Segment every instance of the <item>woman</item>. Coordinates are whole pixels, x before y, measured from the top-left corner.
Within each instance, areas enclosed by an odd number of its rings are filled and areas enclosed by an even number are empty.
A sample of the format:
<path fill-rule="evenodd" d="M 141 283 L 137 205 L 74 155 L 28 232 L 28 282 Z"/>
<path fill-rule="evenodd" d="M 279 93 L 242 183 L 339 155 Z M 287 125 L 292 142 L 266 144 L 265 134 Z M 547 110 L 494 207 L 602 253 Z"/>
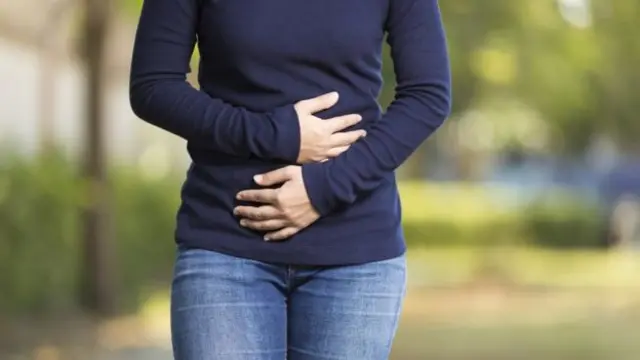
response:
<path fill-rule="evenodd" d="M 172 291 L 172 339 L 176 360 L 314 360 L 319 359 L 375 360 L 388 358 L 405 289 L 405 248 L 400 223 L 400 208 L 394 171 L 445 120 L 450 108 L 450 78 L 446 45 L 437 0 L 334 0 L 312 1 L 275 0 L 144 0 L 133 56 L 130 94 L 133 111 L 142 119 L 186 139 L 192 162 L 182 192 L 182 202 L 177 219 L 178 254 Z M 397 80 L 396 98 L 383 115 L 376 100 L 381 86 L 381 49 L 385 33 L 391 48 Z M 194 89 L 184 80 L 196 42 L 200 51 L 199 89 Z"/>

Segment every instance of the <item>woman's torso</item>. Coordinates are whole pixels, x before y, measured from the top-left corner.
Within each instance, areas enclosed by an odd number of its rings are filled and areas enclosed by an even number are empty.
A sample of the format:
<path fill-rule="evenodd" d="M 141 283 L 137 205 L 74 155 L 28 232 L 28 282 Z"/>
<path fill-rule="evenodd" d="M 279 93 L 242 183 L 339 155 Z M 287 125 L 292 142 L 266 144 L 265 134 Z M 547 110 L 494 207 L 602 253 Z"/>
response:
<path fill-rule="evenodd" d="M 197 30 L 200 54 L 199 83 L 203 91 L 234 105 L 256 111 L 265 111 L 332 91 L 340 92 L 340 101 L 336 106 L 316 115 L 325 118 L 352 113 L 362 114 L 364 120 L 357 126 L 366 128 L 379 120 L 381 113 L 377 100 L 381 86 L 381 53 L 388 0 L 334 0 L 312 1 L 277 0 L 202 0 L 199 25 Z M 253 175 L 288 165 L 261 160 L 250 156 L 235 158 L 189 144 L 188 149 L 193 161 L 183 188 L 183 201 L 178 218 L 177 238 L 179 242 L 258 260 L 315 265 L 332 265 L 380 260 L 399 255 L 404 249 L 400 227 L 400 209 L 394 174 L 390 173 L 376 190 L 360 198 L 351 206 L 321 219 L 288 241 L 276 244 L 264 243 L 259 234 L 240 227 L 231 210 L 236 205 L 235 194 L 241 190 L 255 187 L 251 179 Z"/>

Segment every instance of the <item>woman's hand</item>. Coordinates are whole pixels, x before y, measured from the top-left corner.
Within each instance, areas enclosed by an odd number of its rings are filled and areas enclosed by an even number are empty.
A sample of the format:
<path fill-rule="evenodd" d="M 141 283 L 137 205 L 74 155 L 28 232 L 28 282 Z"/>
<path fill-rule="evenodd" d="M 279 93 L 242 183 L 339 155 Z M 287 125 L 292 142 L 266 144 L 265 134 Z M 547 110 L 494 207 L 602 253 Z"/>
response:
<path fill-rule="evenodd" d="M 351 114 L 324 120 L 312 115 L 323 110 L 329 109 L 337 103 L 339 97 L 337 93 L 333 92 L 314 98 L 301 101 L 295 104 L 294 108 L 298 116 L 300 129 L 300 151 L 298 157 L 297 162 L 301 164 L 313 162 L 320 162 L 337 156 L 348 149 L 350 145 L 366 135 L 365 130 L 357 130 L 342 132 L 341 131 L 356 124 L 362 120 L 362 116 L 355 114 Z"/>
<path fill-rule="evenodd" d="M 300 166 L 288 166 L 268 173 L 254 176 L 256 183 L 262 186 L 270 186 L 282 183 L 281 187 L 277 189 L 264 189 L 240 191 L 237 195 L 237 199 L 262 204 L 254 206 L 239 206 L 234 209 L 234 214 L 241 218 L 240 224 L 245 227 L 267 233 L 264 238 L 266 241 L 277 240 L 283 240 L 292 236 L 316 221 L 320 216 L 310 203 L 304 184 Z"/>

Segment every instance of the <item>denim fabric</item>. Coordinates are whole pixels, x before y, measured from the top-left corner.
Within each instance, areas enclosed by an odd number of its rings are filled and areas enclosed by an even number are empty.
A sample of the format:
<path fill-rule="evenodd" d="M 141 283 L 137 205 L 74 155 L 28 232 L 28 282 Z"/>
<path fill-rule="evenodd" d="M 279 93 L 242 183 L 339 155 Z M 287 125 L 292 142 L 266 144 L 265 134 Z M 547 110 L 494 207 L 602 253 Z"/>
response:
<path fill-rule="evenodd" d="M 360 265 L 325 267 L 301 267 L 272 264 L 230 256 L 206 250 L 180 248 L 176 264 L 172 292 L 171 316 L 174 355 L 176 360 L 380 360 L 388 358 L 396 329 L 406 284 L 405 256 Z"/>

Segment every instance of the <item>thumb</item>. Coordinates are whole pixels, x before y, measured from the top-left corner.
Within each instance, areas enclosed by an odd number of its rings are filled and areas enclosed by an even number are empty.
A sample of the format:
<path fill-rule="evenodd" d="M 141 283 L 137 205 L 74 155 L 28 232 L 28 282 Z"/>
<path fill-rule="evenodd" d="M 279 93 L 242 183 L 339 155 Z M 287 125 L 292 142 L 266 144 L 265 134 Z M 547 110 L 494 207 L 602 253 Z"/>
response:
<path fill-rule="evenodd" d="M 289 167 L 285 167 L 267 173 L 261 174 L 254 176 L 254 180 L 258 185 L 265 186 L 272 186 L 278 184 L 283 183 L 291 179 L 290 173 L 289 171 Z"/>
<path fill-rule="evenodd" d="M 300 101 L 295 105 L 296 109 L 306 114 L 312 114 L 328 109 L 332 107 L 338 102 L 339 96 L 337 92 L 331 92 L 317 97 Z"/>

